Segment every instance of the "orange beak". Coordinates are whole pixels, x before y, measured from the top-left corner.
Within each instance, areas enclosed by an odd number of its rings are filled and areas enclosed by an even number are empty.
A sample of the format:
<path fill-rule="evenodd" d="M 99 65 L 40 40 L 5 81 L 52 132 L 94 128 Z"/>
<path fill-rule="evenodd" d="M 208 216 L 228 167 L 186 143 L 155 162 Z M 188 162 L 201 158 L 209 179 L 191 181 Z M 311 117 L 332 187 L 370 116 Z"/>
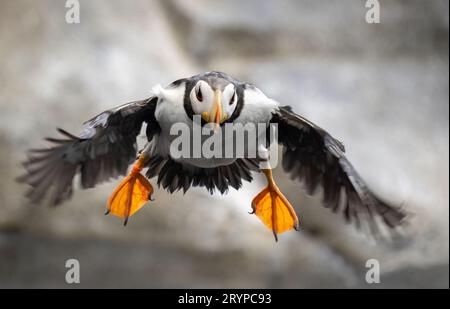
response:
<path fill-rule="evenodd" d="M 223 115 L 221 97 L 222 93 L 219 89 L 214 91 L 214 96 L 213 107 L 210 115 L 211 115 L 210 121 L 211 123 L 215 123 L 216 128 L 220 126 L 220 125 L 223 120 Z"/>
<path fill-rule="evenodd" d="M 209 123 L 214 124 L 214 131 L 216 131 L 220 128 L 220 124 L 228 118 L 228 116 L 223 112 L 221 98 L 222 94 L 221 90 L 215 90 L 214 93 L 213 104 L 212 108 L 210 112 L 202 112 L 201 116 L 203 120 Z"/>

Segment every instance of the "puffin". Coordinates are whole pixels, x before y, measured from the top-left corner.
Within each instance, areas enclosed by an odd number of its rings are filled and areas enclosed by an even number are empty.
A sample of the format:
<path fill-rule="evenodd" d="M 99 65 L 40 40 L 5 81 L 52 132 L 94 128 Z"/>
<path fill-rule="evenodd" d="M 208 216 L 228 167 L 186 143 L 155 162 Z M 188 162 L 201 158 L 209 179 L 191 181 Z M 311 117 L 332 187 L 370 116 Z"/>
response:
<path fill-rule="evenodd" d="M 25 195 L 34 203 L 45 202 L 53 206 L 61 204 L 72 196 L 74 179 L 78 174 L 81 188 L 92 188 L 98 184 L 120 176 L 125 176 L 107 200 L 105 212 L 123 219 L 126 226 L 127 220 L 152 199 L 154 189 L 149 180 L 155 177 L 157 185 L 171 193 L 178 191 L 185 193 L 192 187 L 205 187 L 209 193 L 219 192 L 224 195 L 231 188 L 238 190 L 243 186 L 243 181 L 252 182 L 254 173 L 263 173 L 268 183 L 251 201 L 252 211 L 273 234 L 277 242 L 280 233 L 299 229 L 299 220 L 294 208 L 277 185 L 272 172 L 273 168 L 271 147 L 281 147 L 281 164 L 285 174 L 300 182 L 310 196 L 321 190 L 322 204 L 333 212 L 342 214 L 346 222 L 353 223 L 358 227 L 365 226 L 375 233 L 383 226 L 395 231 L 406 219 L 405 209 L 385 202 L 373 193 L 346 157 L 344 144 L 317 125 L 267 96 L 253 84 L 242 82 L 223 72 L 212 71 L 176 80 L 166 87 L 154 86 L 148 98 L 124 104 L 103 112 L 84 123 L 84 128 L 78 136 L 58 128 L 59 138 L 44 138 L 50 144 L 46 147 L 30 149 L 23 164 L 25 171 L 17 180 L 31 186 Z M 180 134 L 174 134 L 176 125 L 185 127 L 189 134 L 198 129 L 202 132 L 206 129 L 209 134 L 201 135 L 196 145 L 179 147 L 174 145 Z M 223 138 L 227 128 L 238 125 L 248 128 L 248 137 L 257 136 L 256 142 L 249 139 Z M 227 156 L 213 148 L 238 143 L 243 150 Z M 137 139 L 144 127 L 147 141 L 143 149 L 138 149 Z M 207 142 L 216 156 L 198 151 L 196 156 L 192 154 Z M 189 145 L 195 137 L 187 135 L 183 139 Z M 184 156 L 173 149 L 188 148 Z M 211 145 L 212 136 L 218 137 L 219 142 Z"/>

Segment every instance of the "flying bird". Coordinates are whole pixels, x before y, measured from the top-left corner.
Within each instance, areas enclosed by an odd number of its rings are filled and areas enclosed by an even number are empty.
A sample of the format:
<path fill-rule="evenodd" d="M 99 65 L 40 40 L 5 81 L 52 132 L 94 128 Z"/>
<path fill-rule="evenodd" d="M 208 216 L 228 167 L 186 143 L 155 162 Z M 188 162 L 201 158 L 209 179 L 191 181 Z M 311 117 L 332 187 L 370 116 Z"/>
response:
<path fill-rule="evenodd" d="M 154 190 L 148 179 L 157 178 L 157 185 L 172 193 L 181 189 L 184 193 L 191 187 L 204 187 L 211 193 L 217 190 L 224 195 L 231 187 L 237 190 L 242 187 L 242 180 L 252 181 L 252 172 L 262 172 L 267 180 L 267 186 L 250 202 L 253 212 L 275 236 L 291 229 L 298 229 L 299 221 L 295 210 L 275 182 L 270 163 L 270 138 L 256 145 L 256 156 L 248 156 L 250 144 L 244 143 L 245 155 L 219 158 L 191 157 L 178 157 L 173 155 L 171 145 L 176 137 L 171 130 L 174 124 L 184 124 L 192 128 L 195 119 L 200 119 L 200 127 L 213 125 L 212 135 L 231 124 L 263 124 L 266 128 L 276 124 L 277 142 L 282 148 L 282 168 L 292 177 L 303 183 L 308 193 L 313 195 L 320 186 L 323 196 L 323 205 L 337 213 L 342 213 L 347 222 L 353 222 L 358 226 L 364 223 L 376 232 L 380 224 L 394 229 L 405 220 L 406 214 L 401 208 L 390 205 L 374 195 L 346 157 L 343 144 L 317 125 L 268 97 L 254 85 L 239 81 L 222 72 L 207 72 L 187 78 L 182 78 L 165 87 L 158 86 L 153 89 L 150 98 L 125 104 L 103 112 L 85 123 L 84 129 L 79 136 L 73 135 L 62 129 L 58 129 L 62 138 L 46 138 L 52 147 L 30 150 L 24 165 L 26 171 L 18 180 L 32 186 L 26 195 L 32 202 L 41 203 L 46 196 L 51 205 L 59 205 L 72 196 L 74 177 L 79 174 L 82 188 L 91 188 L 99 183 L 122 175 L 126 175 L 107 201 L 106 212 L 124 219 L 124 223 L 151 199 Z M 136 140 L 145 122 L 147 142 L 145 147 L 138 152 Z M 132 169 L 127 173 L 129 166 L 134 162 Z"/>

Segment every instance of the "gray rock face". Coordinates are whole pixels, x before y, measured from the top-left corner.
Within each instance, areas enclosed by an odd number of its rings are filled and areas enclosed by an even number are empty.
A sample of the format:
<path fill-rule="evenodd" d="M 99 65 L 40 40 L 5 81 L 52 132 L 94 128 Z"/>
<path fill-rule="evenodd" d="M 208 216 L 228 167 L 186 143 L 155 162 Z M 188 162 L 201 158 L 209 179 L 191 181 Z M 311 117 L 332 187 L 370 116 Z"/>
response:
<path fill-rule="evenodd" d="M 443 1 L 431 1 L 425 6 L 419 1 L 411 1 L 405 4 L 400 1 L 390 1 L 381 5 L 381 24 L 366 24 L 365 17 L 367 9 L 364 1 L 345 0 L 341 1 L 319 1 L 310 0 L 302 1 L 290 0 L 279 2 L 253 0 L 249 1 L 229 0 L 214 1 L 200 0 L 194 1 L 172 0 L 164 2 L 187 50 L 200 62 L 218 57 L 233 58 L 245 56 L 250 58 L 266 56 L 270 59 L 275 54 L 299 56 L 318 54 L 332 57 L 341 56 L 364 56 L 381 54 L 387 56 L 394 56 L 406 53 L 427 54 L 431 51 L 445 52 L 448 48 L 447 32 L 448 28 L 448 4 Z"/>
<path fill-rule="evenodd" d="M 143 1 L 81 1 L 81 24 L 66 24 L 64 1 L 5 1 L 0 12 L 0 147 L 0 256 L 0 287 L 69 287 L 65 282 L 65 260 L 79 258 L 82 270 L 80 287 L 142 287 L 305 288 L 448 287 L 449 202 L 448 1 L 390 1 L 381 3 L 381 24 L 366 24 L 364 2 L 357 0 L 335 1 Z M 277 244 L 256 217 L 247 214 L 252 199 L 263 187 L 264 179 L 255 174 L 256 181 L 225 196 L 211 196 L 202 189 L 171 195 L 156 189 L 155 201 L 142 209 L 125 228 L 114 218 L 103 216 L 105 201 L 119 180 L 84 191 L 77 191 L 71 201 L 56 209 L 32 205 L 22 196 L 27 188 L 14 182 L 26 149 L 42 145 L 41 138 L 53 134 L 54 127 L 62 127 L 73 133 L 79 132 L 83 121 L 103 110 L 125 102 L 146 97 L 154 83 L 167 84 L 178 78 L 209 70 L 221 70 L 255 84 L 267 94 L 322 126 L 345 143 L 349 158 L 375 191 L 394 203 L 403 204 L 413 215 L 404 230 L 404 237 L 390 243 L 375 243 L 320 206 L 320 196 L 309 197 L 278 168 L 275 172 L 280 186 L 295 206 L 300 217 L 301 231 L 282 234 Z M 365 280 L 367 259 L 380 261 L 382 283 L 368 285 Z"/>

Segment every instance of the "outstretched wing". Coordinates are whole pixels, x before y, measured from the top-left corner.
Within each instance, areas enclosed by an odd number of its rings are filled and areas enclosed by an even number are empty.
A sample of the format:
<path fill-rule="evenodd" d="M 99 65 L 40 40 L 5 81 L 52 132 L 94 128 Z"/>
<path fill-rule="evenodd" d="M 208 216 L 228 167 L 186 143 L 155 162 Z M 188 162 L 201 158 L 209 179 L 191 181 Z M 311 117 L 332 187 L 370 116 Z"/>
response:
<path fill-rule="evenodd" d="M 280 107 L 273 117 L 272 122 L 278 124 L 278 142 L 284 146 L 282 161 L 283 169 L 297 179 L 303 182 L 309 194 L 313 194 L 319 186 L 323 188 L 323 202 L 325 207 L 330 208 L 335 212 L 342 212 L 347 222 L 354 222 L 359 227 L 363 218 L 373 233 L 378 231 L 377 217 L 389 227 L 393 228 L 401 224 L 407 214 L 400 209 L 383 202 L 372 193 L 346 157 L 343 144 L 334 138 L 328 133 L 304 118 L 292 112 L 289 107 Z"/>
<path fill-rule="evenodd" d="M 33 149 L 29 151 L 28 158 L 23 164 L 26 170 L 25 174 L 17 180 L 28 184 L 32 187 L 25 195 L 38 204 L 48 192 L 50 199 L 50 205 L 57 205 L 70 198 L 72 193 L 72 185 L 74 176 L 79 173 L 81 177 L 81 187 L 90 188 L 103 181 L 125 174 L 129 165 L 136 157 L 136 138 L 140 131 L 144 121 L 152 124 L 147 127 L 155 128 L 154 110 L 156 106 L 157 98 L 153 97 L 145 100 L 128 103 L 102 113 L 85 123 L 85 128 L 79 136 L 75 136 L 61 129 L 57 129 L 63 137 L 59 138 L 45 138 L 53 145 L 49 148 Z"/>

